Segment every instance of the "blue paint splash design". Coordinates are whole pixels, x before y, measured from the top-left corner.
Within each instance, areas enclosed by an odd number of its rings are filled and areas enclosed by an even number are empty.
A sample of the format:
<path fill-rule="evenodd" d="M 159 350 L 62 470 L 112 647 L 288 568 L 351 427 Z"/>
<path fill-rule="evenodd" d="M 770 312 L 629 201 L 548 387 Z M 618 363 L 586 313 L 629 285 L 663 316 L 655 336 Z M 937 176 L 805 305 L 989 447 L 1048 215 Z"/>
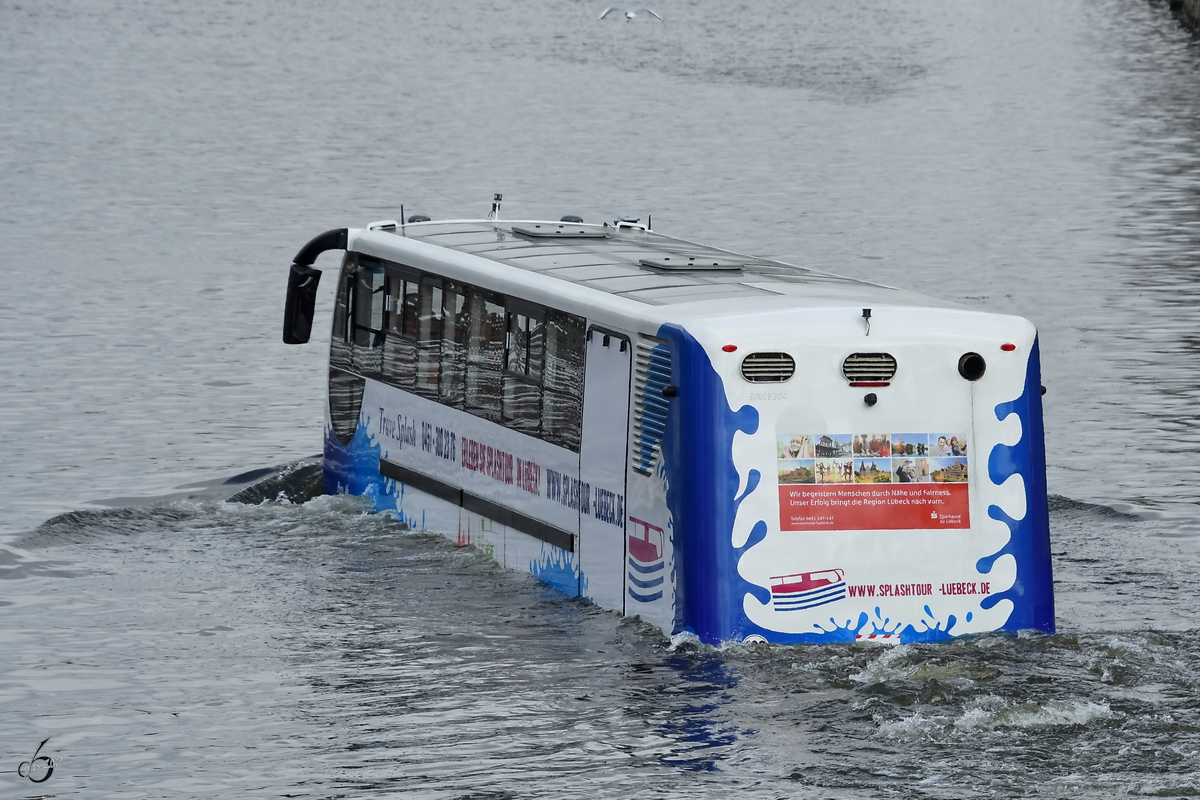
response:
<path fill-rule="evenodd" d="M 680 326 L 664 325 L 658 333 L 672 348 L 672 380 L 679 394 L 670 402 L 662 445 L 669 508 L 677 528 L 680 598 L 675 632 L 691 631 L 703 642 L 716 645 L 757 635 L 773 642 L 791 644 L 855 641 L 859 635 L 900 635 L 901 642 L 925 642 L 953 638 L 958 619 L 953 614 L 939 619 L 927 605 L 924 619 L 905 624 L 861 613 L 856 617 L 814 625 L 814 632 L 791 634 L 761 628 L 746 617 L 742 603 L 747 593 L 765 606 L 771 599 L 768 588 L 747 582 L 736 569 L 741 555 L 764 540 L 769 528 L 763 519 L 756 522 L 742 547 L 733 547 L 732 532 L 738 506 L 761 484 L 761 473 L 750 471 L 746 488 L 739 493 L 739 475 L 731 457 L 735 433 L 755 434 L 759 424 L 758 412 L 749 405 L 735 411 L 729 406 L 723 383 L 701 345 Z M 1004 629 L 1031 628 L 1053 632 L 1053 608 L 1045 479 L 1045 459 L 1041 409 L 1039 349 L 1034 341 L 1021 398 L 996 406 L 998 420 L 1016 412 L 1022 422 L 1022 439 L 1014 446 L 996 445 L 989 459 L 989 476 L 997 485 L 1018 473 L 1026 486 L 1028 514 L 1022 521 L 1011 520 L 998 506 L 990 506 L 988 515 L 1008 523 L 1012 535 L 1003 550 L 978 562 L 979 571 L 986 574 L 1001 555 L 1012 554 L 1018 562 L 1018 580 L 1011 590 L 985 599 L 984 608 L 1008 597 L 1017 606 Z M 688 436 L 688 431 L 705 431 L 706 436 Z M 707 469 L 690 468 L 702 463 Z"/>
<path fill-rule="evenodd" d="M 818 624 L 813 624 L 819 633 L 805 634 L 774 634 L 775 641 L 789 644 L 809 644 L 843 642 L 852 642 L 856 641 L 858 634 L 867 625 L 868 617 L 867 612 L 861 612 L 856 620 L 847 619 L 844 623 L 840 623 L 833 617 L 829 618 L 830 627 L 826 628 Z"/>
<path fill-rule="evenodd" d="M 939 641 L 953 638 L 952 630 L 957 622 L 956 617 L 952 614 L 948 616 L 944 623 L 938 620 L 928 604 L 923 609 L 928 619 L 921 620 L 922 630 L 917 630 L 913 624 L 906 625 L 901 632 L 901 643 L 926 642 Z"/>
<path fill-rule="evenodd" d="M 529 572 L 533 575 L 557 590 L 571 596 L 578 596 L 580 587 L 580 576 L 576 569 L 574 556 L 556 547 L 543 547 L 539 561 L 530 561 Z"/>
<path fill-rule="evenodd" d="M 701 641 L 715 645 L 740 639 L 759 629 L 746 618 L 741 604 L 747 591 L 761 597 L 767 590 L 743 580 L 736 568 L 741 553 L 762 541 L 767 531 L 765 521 L 756 524 L 743 548 L 733 548 L 731 534 L 738 506 L 757 485 L 761 476 L 748 478 L 747 490 L 738 495 L 740 480 L 733 461 L 733 439 L 738 432 L 752 434 L 758 430 L 759 414 L 751 405 L 734 411 L 727 402 L 724 386 L 702 345 L 678 325 L 663 325 L 658 335 L 671 345 L 671 382 L 678 387 L 678 395 L 670 401 L 661 449 L 667 482 L 667 504 L 673 518 L 676 560 L 679 570 L 676 632 L 693 631 Z M 687 435 L 692 431 L 704 431 L 704 435 Z"/>
<path fill-rule="evenodd" d="M 380 446 L 373 443 L 370 432 L 372 422 L 370 414 L 361 413 L 352 439 L 344 446 L 338 439 L 331 426 L 327 426 L 325 438 L 324 473 L 324 489 L 326 494 L 350 494 L 371 497 L 376 511 L 395 513 L 399 520 L 415 530 L 425 530 L 424 512 L 419 520 L 403 509 L 406 486 L 379 474 L 379 463 L 382 452 Z M 556 548 L 544 548 L 540 561 L 531 563 L 530 572 L 554 588 L 572 596 L 579 595 L 581 582 L 586 586 L 586 578 L 576 571 L 574 555 Z"/>
<path fill-rule="evenodd" d="M 719 645 L 756 636 L 780 644 L 810 644 L 854 641 L 868 622 L 867 613 L 842 621 L 831 618 L 827 627 L 816 625 L 811 633 L 785 633 L 760 627 L 746 616 L 743 602 L 748 594 L 764 605 L 771 601 L 770 589 L 743 579 L 736 566 L 742 555 L 765 540 L 769 529 L 766 520 L 755 521 L 743 546 L 733 547 L 732 534 L 739 505 L 761 485 L 762 475 L 757 469 L 747 472 L 747 486 L 739 495 L 740 477 L 733 460 L 733 443 L 736 433 L 755 434 L 760 422 L 758 411 L 750 405 L 734 411 L 728 403 L 724 384 L 702 346 L 680 326 L 664 325 L 658 335 L 672 345 L 672 379 L 679 393 L 670 403 L 662 450 L 668 485 L 667 500 L 676 528 L 679 598 L 675 633 L 690 631 L 706 644 Z M 704 431 L 704 435 L 688 436 L 689 431 Z"/>
<path fill-rule="evenodd" d="M 875 618 L 870 621 L 871 629 L 868 631 L 862 631 L 862 635 L 894 635 L 899 631 L 903 623 L 898 621 L 894 623 L 888 618 L 882 616 L 881 607 L 877 606 L 874 609 Z"/>
<path fill-rule="evenodd" d="M 380 447 L 372 442 L 368 432 L 372 420 L 368 415 L 360 413 L 357 427 L 349 443 L 342 446 L 330 425 L 326 428 L 324 452 L 324 490 L 326 494 L 347 494 L 371 496 L 377 501 L 387 495 L 384 484 L 385 480 L 379 473 Z"/>
<path fill-rule="evenodd" d="M 403 523 L 408 529 L 418 531 L 425 531 L 425 509 L 421 510 L 419 519 L 404 508 L 404 503 L 407 492 L 407 485 L 384 477 L 383 492 L 375 498 L 376 510 L 395 514 L 399 522 Z"/>
<path fill-rule="evenodd" d="M 1012 631 L 1031 628 L 1053 634 L 1055 627 L 1045 461 L 1044 432 L 1042 417 L 1039 344 L 1036 338 L 1029 357 L 1023 394 L 1015 400 L 997 405 L 995 411 L 997 419 L 1002 421 L 1012 414 L 1017 414 L 1021 427 L 1021 439 L 1013 446 L 998 444 L 991 451 L 988 462 L 988 473 L 992 482 L 999 485 L 1014 475 L 1020 475 L 1024 483 L 1026 496 L 1026 514 L 1022 520 L 1015 520 L 997 505 L 988 506 L 988 517 L 1005 523 L 1010 531 L 1009 540 L 1001 550 L 977 561 L 977 569 L 982 574 L 990 573 L 997 560 L 1006 554 L 1014 557 L 1018 569 L 1012 588 L 986 597 L 980 605 L 990 609 L 1005 598 L 1013 603 L 1013 610 L 1002 629 Z"/>

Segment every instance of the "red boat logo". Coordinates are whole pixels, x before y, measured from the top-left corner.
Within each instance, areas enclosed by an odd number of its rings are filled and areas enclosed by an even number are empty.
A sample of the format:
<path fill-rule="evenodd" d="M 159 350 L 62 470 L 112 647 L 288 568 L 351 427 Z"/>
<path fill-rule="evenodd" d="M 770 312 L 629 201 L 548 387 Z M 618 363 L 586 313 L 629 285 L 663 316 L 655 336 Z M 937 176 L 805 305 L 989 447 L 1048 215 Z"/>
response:
<path fill-rule="evenodd" d="M 662 597 L 665 578 L 664 537 L 663 529 L 637 518 L 629 517 L 630 528 L 627 539 L 627 591 L 630 597 L 639 602 L 652 602 Z"/>
<path fill-rule="evenodd" d="M 843 599 L 847 596 L 847 590 L 842 569 L 824 570 L 771 577 L 772 602 L 776 610 L 783 611 L 803 610 L 813 608 Z"/>

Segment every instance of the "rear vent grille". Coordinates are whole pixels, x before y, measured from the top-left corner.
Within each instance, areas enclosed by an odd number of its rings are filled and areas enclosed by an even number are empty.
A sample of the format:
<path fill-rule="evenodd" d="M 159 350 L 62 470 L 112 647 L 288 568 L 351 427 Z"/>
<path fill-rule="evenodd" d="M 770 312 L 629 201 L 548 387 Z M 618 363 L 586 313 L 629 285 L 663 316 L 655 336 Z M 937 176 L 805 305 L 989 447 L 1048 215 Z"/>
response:
<path fill-rule="evenodd" d="M 795 371 L 795 361 L 789 354 L 778 352 L 771 353 L 753 353 L 749 355 L 742 361 L 741 370 L 743 377 L 749 382 L 784 382 L 790 379 Z"/>
<path fill-rule="evenodd" d="M 647 476 L 652 476 L 661 448 L 661 442 L 666 428 L 669 403 L 662 390 L 671 382 L 671 358 L 667 343 L 656 337 L 639 334 L 636 355 L 633 428 L 632 432 L 631 465 L 634 471 Z"/>
<path fill-rule="evenodd" d="M 897 367 L 897 363 L 894 357 L 886 353 L 854 353 L 847 357 L 843 363 L 842 370 L 845 377 L 853 385 L 876 385 L 889 383 L 895 374 Z"/>

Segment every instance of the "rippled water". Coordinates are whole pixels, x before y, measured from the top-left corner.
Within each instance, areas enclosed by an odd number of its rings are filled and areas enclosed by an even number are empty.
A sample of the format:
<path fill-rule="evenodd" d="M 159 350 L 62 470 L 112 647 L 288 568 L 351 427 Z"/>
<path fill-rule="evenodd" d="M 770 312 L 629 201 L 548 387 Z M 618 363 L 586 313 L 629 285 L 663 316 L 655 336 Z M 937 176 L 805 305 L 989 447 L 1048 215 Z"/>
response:
<path fill-rule="evenodd" d="M 327 3 L 184 5 L 115 0 L 0 2 L 0 576 L 0 796 L 48 796 L 787 797 L 1191 796 L 1200 793 L 1200 703 L 1196 700 L 1200 434 L 1196 421 L 1200 251 L 1200 48 L 1161 3 L 1140 0 L 946 5 L 910 0 L 656 4 L 666 21 L 596 21 L 599 8 L 580 2 Z M 410 533 L 345 498 L 250 506 L 219 503 L 224 478 L 319 451 L 325 352 L 278 343 L 285 268 L 300 245 L 322 230 L 421 211 L 435 217 L 483 215 L 498 190 L 506 217 L 650 215 L 663 232 L 919 290 L 1033 319 L 1042 337 L 1059 634 L 898 647 L 674 649 L 653 630 L 569 600 L 439 539 Z M 49 735 L 46 752 L 64 759 L 43 785 L 11 773 Z"/>
<path fill-rule="evenodd" d="M 636 796 L 854 797 L 1079 796 L 1194 794 L 1200 775 L 1200 706 L 1196 693 L 1200 650 L 1189 630 L 1163 631 L 1163 622 L 1185 622 L 1190 604 L 1173 585 L 1113 613 L 1078 608 L 1122 595 L 1145 574 L 1111 568 L 1113 553 L 1088 545 L 1098 530 L 1112 536 L 1131 524 L 1108 513 L 1058 506 L 1053 515 L 1060 546 L 1092 557 L 1064 561 L 1065 632 L 1051 637 L 986 636 L 949 644 L 821 647 L 671 648 L 651 629 L 563 597 L 530 578 L 502 572 L 480 554 L 433 536 L 408 533 L 355 498 L 321 498 L 301 506 L 185 504 L 62 515 L 5 550 L 4 667 L 0 693 L 7 725 L 1 743 L 12 750 L 50 735 L 52 751 L 67 758 L 48 784 L 53 796 L 218 796 L 625 797 Z"/>

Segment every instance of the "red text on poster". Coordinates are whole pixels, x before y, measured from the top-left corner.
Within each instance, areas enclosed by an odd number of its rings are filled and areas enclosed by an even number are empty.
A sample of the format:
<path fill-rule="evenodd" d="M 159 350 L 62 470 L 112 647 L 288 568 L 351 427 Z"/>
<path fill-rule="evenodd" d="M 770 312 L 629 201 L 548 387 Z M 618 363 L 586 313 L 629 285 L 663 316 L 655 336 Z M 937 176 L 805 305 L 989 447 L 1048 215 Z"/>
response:
<path fill-rule="evenodd" d="M 964 529 L 970 527 L 968 483 L 932 483 L 928 484 L 848 484 L 844 485 L 796 484 L 779 486 L 780 526 L 783 531 L 852 530 Z"/>

